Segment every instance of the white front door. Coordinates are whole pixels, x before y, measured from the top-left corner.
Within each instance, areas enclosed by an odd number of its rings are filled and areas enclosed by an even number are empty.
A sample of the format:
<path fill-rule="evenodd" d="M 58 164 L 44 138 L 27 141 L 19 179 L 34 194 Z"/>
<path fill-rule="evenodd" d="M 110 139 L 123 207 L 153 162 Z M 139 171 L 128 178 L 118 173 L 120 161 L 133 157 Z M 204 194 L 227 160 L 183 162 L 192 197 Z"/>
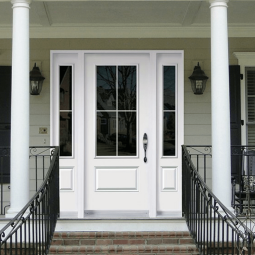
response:
<path fill-rule="evenodd" d="M 160 52 L 151 51 L 135 52 L 130 51 L 112 52 L 80 52 L 52 52 L 53 72 L 52 83 L 57 83 L 52 90 L 52 94 L 58 97 L 57 103 L 61 107 L 52 107 L 52 113 L 60 123 L 52 121 L 53 143 L 61 146 L 60 175 L 60 183 L 61 207 L 62 215 L 77 211 L 78 217 L 90 217 L 111 218 L 122 217 L 126 218 L 135 217 L 181 216 L 181 145 L 183 141 L 183 51 L 174 52 L 170 51 Z M 61 101 L 69 101 L 69 106 L 61 106 Z M 72 91 L 72 95 L 68 95 L 67 90 Z M 54 126 L 60 127 L 60 131 Z"/>

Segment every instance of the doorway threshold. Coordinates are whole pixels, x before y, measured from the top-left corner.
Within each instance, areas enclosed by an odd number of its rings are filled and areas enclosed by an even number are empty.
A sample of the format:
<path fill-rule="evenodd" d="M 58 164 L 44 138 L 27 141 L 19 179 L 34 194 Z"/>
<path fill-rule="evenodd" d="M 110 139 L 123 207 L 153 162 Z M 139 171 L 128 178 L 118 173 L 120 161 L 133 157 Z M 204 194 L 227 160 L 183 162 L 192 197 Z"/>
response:
<path fill-rule="evenodd" d="M 184 218 L 174 218 L 170 219 L 170 218 L 166 219 L 160 218 L 142 218 L 140 219 L 59 219 L 57 222 L 56 231 L 177 231 L 175 230 L 182 231 L 188 231 L 188 229 Z"/>
<path fill-rule="evenodd" d="M 115 211 L 107 210 L 103 210 L 97 211 L 91 210 L 88 210 L 84 211 L 84 218 L 87 219 L 149 219 L 149 211 L 145 211 L 123 210 L 113 210 Z"/>

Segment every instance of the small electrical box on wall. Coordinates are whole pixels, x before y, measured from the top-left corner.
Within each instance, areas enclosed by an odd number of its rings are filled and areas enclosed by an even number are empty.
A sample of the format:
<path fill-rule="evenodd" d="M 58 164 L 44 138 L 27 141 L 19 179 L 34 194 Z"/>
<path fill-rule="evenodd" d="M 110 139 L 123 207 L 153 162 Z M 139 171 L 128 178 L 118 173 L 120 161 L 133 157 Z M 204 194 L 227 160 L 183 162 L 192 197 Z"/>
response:
<path fill-rule="evenodd" d="M 47 128 L 45 127 L 39 127 L 39 134 L 47 134 Z"/>

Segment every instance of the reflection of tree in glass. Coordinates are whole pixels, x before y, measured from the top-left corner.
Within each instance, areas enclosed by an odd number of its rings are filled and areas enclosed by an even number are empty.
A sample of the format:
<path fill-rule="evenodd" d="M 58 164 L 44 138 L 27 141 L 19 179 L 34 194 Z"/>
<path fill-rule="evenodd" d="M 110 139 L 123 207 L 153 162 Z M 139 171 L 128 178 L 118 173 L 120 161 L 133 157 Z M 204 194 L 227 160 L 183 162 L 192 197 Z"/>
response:
<path fill-rule="evenodd" d="M 164 110 L 175 110 L 175 66 L 164 66 Z"/>
<path fill-rule="evenodd" d="M 119 95 L 118 96 L 119 110 L 136 110 L 136 67 L 134 66 L 121 66 L 119 67 L 118 68 L 118 91 Z"/>
<path fill-rule="evenodd" d="M 114 97 L 118 103 L 118 107 L 116 104 L 116 109 L 121 114 L 118 116 L 124 118 L 126 126 L 126 137 L 127 139 L 126 144 L 126 148 L 130 148 L 132 144 L 132 123 L 134 123 L 136 119 L 136 66 L 118 66 L 118 93 L 116 93 L 116 71 L 115 67 L 111 66 L 102 66 L 97 68 L 98 86 L 111 91 L 111 93 Z M 118 95 L 118 98 L 115 96 Z"/>
<path fill-rule="evenodd" d="M 130 110 L 136 110 L 136 67 L 134 66 L 119 66 L 118 69 L 118 98 L 119 110 L 125 110 L 122 115 L 123 115 L 125 120 L 127 133 L 127 139 L 126 148 L 128 149 L 131 147 L 132 143 L 132 136 L 131 132 L 132 128 L 132 124 L 136 119 L 136 112 Z"/>
<path fill-rule="evenodd" d="M 101 87 L 101 86 L 105 89 L 111 89 L 115 94 L 116 86 L 116 67 L 114 66 L 98 66 L 97 68 L 97 72 L 98 82 L 97 87 Z"/>
<path fill-rule="evenodd" d="M 173 131 L 175 130 L 175 118 L 174 114 L 169 114 L 167 122 L 167 129 Z"/>

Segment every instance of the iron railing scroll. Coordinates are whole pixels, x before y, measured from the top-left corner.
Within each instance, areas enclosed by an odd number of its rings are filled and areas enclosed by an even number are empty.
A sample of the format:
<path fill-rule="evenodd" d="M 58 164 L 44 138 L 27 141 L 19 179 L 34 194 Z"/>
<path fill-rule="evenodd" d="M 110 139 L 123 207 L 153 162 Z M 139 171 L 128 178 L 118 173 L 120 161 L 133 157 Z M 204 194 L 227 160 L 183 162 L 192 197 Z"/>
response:
<path fill-rule="evenodd" d="M 206 167 L 210 167 L 206 159 L 211 160 L 211 146 L 183 146 L 182 150 L 183 172 L 183 181 L 182 185 L 183 193 L 183 212 L 189 229 L 201 254 L 223 254 L 230 255 L 238 254 L 251 255 L 254 251 L 252 248 L 254 236 L 251 230 L 229 210 L 224 206 L 221 202 L 212 192 L 204 180 L 204 179 L 197 170 L 197 163 L 202 161 Z M 201 171 L 201 164 L 199 164 L 200 171 L 203 172 L 207 170 Z"/>
<path fill-rule="evenodd" d="M 35 194 L 19 213 L 0 231 L 0 239 L 1 245 L 0 250 L 0 254 L 10 255 L 23 254 L 27 254 L 32 255 L 37 254 L 39 255 L 48 253 L 50 245 L 54 232 L 57 220 L 59 216 L 59 147 L 31 147 L 31 158 L 35 159 L 35 163 L 39 158 L 45 165 L 49 164 L 48 171 L 45 172 L 44 179 Z"/>

